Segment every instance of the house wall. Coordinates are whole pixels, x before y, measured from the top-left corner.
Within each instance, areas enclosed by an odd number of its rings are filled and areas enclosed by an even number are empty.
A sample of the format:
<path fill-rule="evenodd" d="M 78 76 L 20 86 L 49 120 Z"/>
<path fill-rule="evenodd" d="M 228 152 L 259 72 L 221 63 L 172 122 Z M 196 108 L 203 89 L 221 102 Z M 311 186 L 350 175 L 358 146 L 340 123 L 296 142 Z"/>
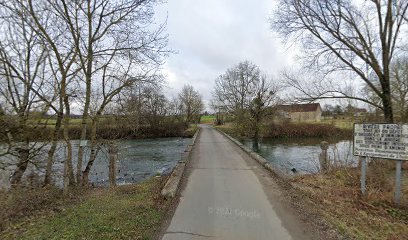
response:
<path fill-rule="evenodd" d="M 321 117 L 322 111 L 321 113 L 320 107 L 317 111 L 311 112 L 294 112 L 290 113 L 291 121 L 294 122 L 319 122 L 321 121 Z"/>

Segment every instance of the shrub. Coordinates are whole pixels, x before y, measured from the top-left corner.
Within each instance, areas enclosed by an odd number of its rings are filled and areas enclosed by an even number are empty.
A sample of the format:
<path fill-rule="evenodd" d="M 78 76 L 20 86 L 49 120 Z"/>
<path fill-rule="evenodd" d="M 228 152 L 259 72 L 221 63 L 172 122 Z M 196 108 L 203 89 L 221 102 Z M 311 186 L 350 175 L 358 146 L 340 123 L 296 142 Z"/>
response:
<path fill-rule="evenodd" d="M 346 129 L 341 129 L 336 127 L 332 125 L 322 124 L 295 124 L 291 123 L 287 124 L 279 124 L 273 123 L 268 126 L 265 129 L 264 137 L 281 138 L 306 137 L 321 137 L 319 138 L 328 137 L 352 137 L 352 130 Z"/>

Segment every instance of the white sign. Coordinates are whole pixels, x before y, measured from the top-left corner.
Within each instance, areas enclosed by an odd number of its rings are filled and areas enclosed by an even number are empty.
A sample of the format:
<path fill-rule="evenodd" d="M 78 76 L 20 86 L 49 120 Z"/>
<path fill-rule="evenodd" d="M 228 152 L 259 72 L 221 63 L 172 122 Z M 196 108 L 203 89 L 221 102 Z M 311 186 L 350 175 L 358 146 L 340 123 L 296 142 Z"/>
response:
<path fill-rule="evenodd" d="M 353 151 L 355 156 L 361 156 L 383 158 L 399 160 L 408 160 L 408 125 L 392 124 L 354 124 L 354 130 Z"/>

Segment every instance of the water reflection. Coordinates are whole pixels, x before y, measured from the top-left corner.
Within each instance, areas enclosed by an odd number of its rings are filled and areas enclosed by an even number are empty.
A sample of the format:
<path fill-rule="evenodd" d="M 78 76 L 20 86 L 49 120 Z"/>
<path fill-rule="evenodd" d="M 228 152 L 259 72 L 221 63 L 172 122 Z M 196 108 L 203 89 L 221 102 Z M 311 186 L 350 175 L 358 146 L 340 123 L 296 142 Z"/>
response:
<path fill-rule="evenodd" d="M 138 182 L 159 174 L 159 175 L 169 173 L 180 159 L 187 145 L 191 143 L 191 139 L 179 138 L 162 138 L 160 139 L 152 139 L 119 141 L 118 143 L 119 153 L 117 167 L 118 171 L 117 176 L 117 184 L 122 184 Z M 108 175 L 109 177 L 108 166 L 109 163 L 108 156 L 107 146 L 102 146 L 95 161 L 89 177 L 91 183 L 95 185 L 108 185 Z M 62 141 L 58 147 L 53 168 L 55 184 L 62 187 L 63 161 L 66 155 L 66 149 Z M 44 160 L 46 155 L 47 147 L 43 149 L 43 156 L 39 158 L 37 164 L 39 164 L 38 168 L 31 164 L 27 170 L 25 176 L 27 176 L 34 173 L 42 178 L 44 174 L 43 169 L 45 164 Z M 4 170 L 0 170 L 0 187 L 8 187 L 8 179 L 13 170 L 13 167 L 9 167 Z M 72 141 L 73 149 L 73 163 L 75 167 L 78 151 L 79 141 Z M 84 168 L 89 159 L 90 153 L 89 149 L 85 148 Z M 15 159 L 9 158 L 0 158 L 0 162 L 5 162 L 9 163 L 15 161 Z"/>
<path fill-rule="evenodd" d="M 240 141 L 246 146 L 257 152 L 267 160 L 274 166 L 286 172 L 293 172 L 295 171 L 300 174 L 311 173 L 315 173 L 320 170 L 319 155 L 321 152 L 320 143 L 324 140 L 317 138 L 308 138 L 306 139 L 263 139 L 259 142 L 256 142 L 250 139 L 241 139 Z M 352 141 L 348 140 L 330 140 L 329 143 L 328 155 L 330 163 L 337 166 L 356 166 L 357 160 L 353 155 L 352 147 L 353 149 Z"/>

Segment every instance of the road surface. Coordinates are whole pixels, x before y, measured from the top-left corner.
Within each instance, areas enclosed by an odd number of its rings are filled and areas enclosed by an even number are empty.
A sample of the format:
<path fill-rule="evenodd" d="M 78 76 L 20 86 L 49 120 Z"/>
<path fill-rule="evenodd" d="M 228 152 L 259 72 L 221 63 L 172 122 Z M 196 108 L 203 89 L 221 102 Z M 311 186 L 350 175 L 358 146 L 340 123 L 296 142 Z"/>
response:
<path fill-rule="evenodd" d="M 279 240 L 290 239 L 308 239 L 303 226 L 290 211 L 286 212 L 279 203 L 267 196 L 267 189 L 253 170 L 260 167 L 256 164 L 247 164 L 255 161 L 251 159 L 243 151 L 224 136 L 209 126 L 202 126 L 201 132 L 192 153 L 191 171 L 185 188 L 181 194 L 181 199 L 169 226 L 162 239 L 167 240 L 202 239 L 229 239 L 233 240 L 242 239 L 275 239 Z"/>

